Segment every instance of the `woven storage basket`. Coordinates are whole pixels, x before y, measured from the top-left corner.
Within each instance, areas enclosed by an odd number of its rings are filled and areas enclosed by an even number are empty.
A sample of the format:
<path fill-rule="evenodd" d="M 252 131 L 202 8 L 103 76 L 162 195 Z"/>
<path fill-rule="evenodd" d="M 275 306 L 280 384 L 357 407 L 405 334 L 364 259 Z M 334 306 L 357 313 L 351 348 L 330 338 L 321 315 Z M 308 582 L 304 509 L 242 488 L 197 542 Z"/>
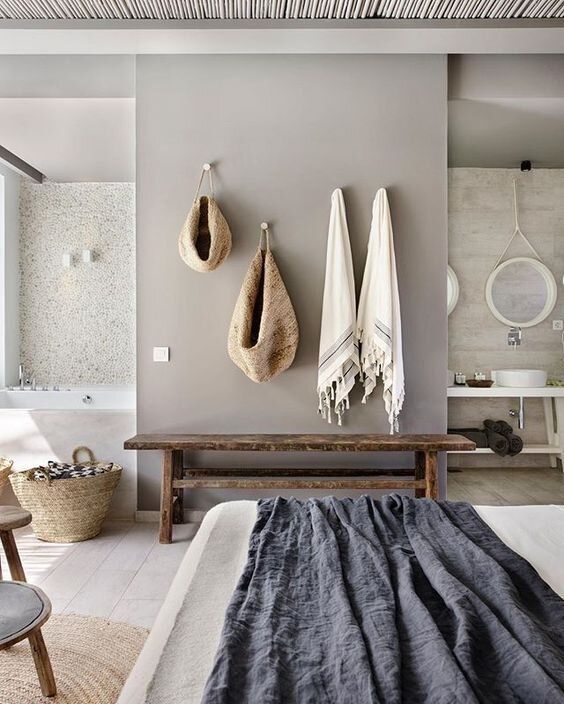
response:
<path fill-rule="evenodd" d="M 32 513 L 32 526 L 37 538 L 49 542 L 80 542 L 94 537 L 100 533 L 112 496 L 121 476 L 122 467 L 114 463 L 112 470 L 96 476 L 38 481 L 33 478 L 38 468 L 10 474 L 10 481 L 21 506 Z M 98 466 L 108 464 L 95 461 L 90 451 L 91 460 L 81 464 Z M 77 448 L 73 454 L 73 463 L 76 463 L 77 451 L 85 448 Z"/>
<path fill-rule="evenodd" d="M 0 495 L 4 487 L 7 484 L 13 463 L 12 461 L 2 457 L 0 457 Z"/>

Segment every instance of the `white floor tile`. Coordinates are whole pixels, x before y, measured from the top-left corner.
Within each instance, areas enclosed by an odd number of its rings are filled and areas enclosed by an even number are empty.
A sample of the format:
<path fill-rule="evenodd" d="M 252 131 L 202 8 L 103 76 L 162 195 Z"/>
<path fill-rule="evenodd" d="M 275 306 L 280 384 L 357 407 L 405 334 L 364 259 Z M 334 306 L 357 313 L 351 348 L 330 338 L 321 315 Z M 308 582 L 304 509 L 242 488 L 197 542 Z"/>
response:
<path fill-rule="evenodd" d="M 161 546 L 158 542 L 158 525 L 154 523 L 138 523 L 119 521 L 107 521 L 101 534 L 92 540 L 70 544 L 58 544 L 39 541 L 29 527 L 16 531 L 16 540 L 28 581 L 40 585 L 52 601 L 54 613 L 75 613 L 105 617 L 149 628 L 157 615 L 180 563 L 198 527 L 195 523 L 174 527 L 174 544 Z M 5 561 L 2 556 L 4 570 L 8 576 Z"/>
<path fill-rule="evenodd" d="M 98 569 L 71 601 L 65 609 L 65 613 L 76 613 L 102 617 L 108 617 L 117 604 L 135 575 L 135 571 L 124 571 L 104 570 Z"/>
<path fill-rule="evenodd" d="M 124 599 L 164 599 L 178 568 L 179 561 L 171 559 L 172 556 L 168 556 L 161 559 L 154 558 L 146 561 L 138 571 L 125 592 L 123 596 Z"/>
<path fill-rule="evenodd" d="M 141 567 L 158 538 L 158 528 L 155 524 L 137 523 L 133 527 L 114 549 L 110 553 L 100 565 L 100 569 L 107 570 L 131 570 L 136 571 Z"/>
<path fill-rule="evenodd" d="M 63 613 L 68 605 L 69 601 L 65 599 L 51 599 L 52 609 L 52 613 L 57 614 Z"/>
<path fill-rule="evenodd" d="M 147 628 L 151 628 L 156 617 L 162 605 L 163 601 L 159 599 L 121 599 L 110 615 L 111 620 L 120 621 Z"/>

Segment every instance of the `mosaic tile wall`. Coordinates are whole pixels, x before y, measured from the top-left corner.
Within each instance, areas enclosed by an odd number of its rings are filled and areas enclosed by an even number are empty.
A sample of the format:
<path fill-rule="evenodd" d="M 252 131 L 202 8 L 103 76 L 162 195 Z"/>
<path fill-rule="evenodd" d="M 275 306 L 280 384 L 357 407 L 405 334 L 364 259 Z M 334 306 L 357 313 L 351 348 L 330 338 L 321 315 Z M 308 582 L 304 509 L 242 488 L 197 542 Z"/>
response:
<path fill-rule="evenodd" d="M 26 370 L 36 378 L 38 385 L 127 384 L 135 381 L 135 191 L 132 183 L 48 183 L 39 185 L 22 182 L 20 201 L 21 230 L 20 259 L 21 277 L 20 310 L 21 357 Z M 82 252 L 85 248 L 93 252 L 92 264 L 82 263 Z M 63 253 L 71 253 L 72 267 L 64 268 L 62 262 Z"/>

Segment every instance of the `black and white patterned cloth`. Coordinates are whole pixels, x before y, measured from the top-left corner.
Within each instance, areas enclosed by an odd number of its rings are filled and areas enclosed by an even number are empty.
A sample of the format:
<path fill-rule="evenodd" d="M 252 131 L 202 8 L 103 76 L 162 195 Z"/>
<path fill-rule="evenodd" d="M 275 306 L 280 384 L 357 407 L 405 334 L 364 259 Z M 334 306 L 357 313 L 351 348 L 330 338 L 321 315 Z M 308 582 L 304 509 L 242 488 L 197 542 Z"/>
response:
<path fill-rule="evenodd" d="M 49 461 L 46 468 L 42 466 L 36 469 L 34 476 L 34 480 L 39 481 L 89 477 L 103 474 L 113 469 L 113 463 L 109 463 L 101 465 L 77 464 L 70 464 L 53 461 Z"/>

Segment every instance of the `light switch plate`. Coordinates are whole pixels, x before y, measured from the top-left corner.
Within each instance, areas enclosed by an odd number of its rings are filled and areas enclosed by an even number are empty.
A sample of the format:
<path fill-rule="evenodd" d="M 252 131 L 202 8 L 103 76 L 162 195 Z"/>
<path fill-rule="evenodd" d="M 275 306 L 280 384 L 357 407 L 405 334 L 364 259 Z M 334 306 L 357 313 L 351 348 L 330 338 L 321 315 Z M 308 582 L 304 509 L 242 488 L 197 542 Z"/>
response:
<path fill-rule="evenodd" d="M 552 323 L 552 329 L 555 331 L 564 331 L 564 321 L 562 320 L 553 320 Z"/>
<path fill-rule="evenodd" d="M 170 347 L 153 347 L 153 362 L 169 362 L 170 358 Z"/>

